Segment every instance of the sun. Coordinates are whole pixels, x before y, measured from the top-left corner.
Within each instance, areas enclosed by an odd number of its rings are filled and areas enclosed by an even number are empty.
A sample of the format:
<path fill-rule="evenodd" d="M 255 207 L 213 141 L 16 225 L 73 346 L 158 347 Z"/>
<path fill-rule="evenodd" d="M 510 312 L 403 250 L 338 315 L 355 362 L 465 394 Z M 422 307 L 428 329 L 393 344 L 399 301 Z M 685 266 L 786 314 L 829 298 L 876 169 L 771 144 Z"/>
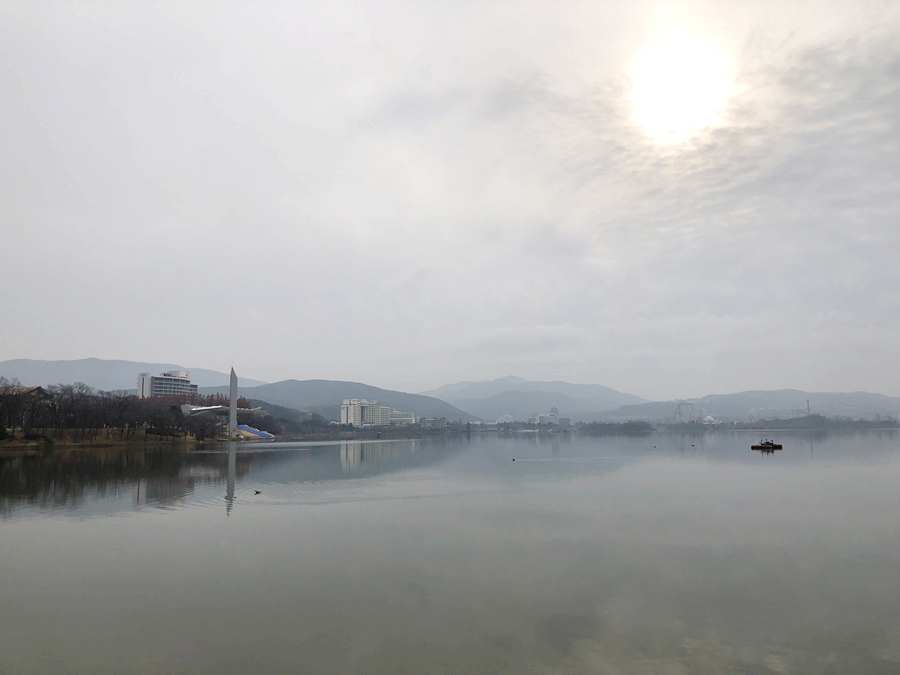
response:
<path fill-rule="evenodd" d="M 662 144 L 686 140 L 705 128 L 720 126 L 723 122 L 723 113 L 733 89 L 731 65 L 726 57 L 709 44 L 677 34 L 671 34 L 652 45 L 637 58 L 632 67 L 634 86 L 631 96 L 635 121 L 651 137 Z"/>

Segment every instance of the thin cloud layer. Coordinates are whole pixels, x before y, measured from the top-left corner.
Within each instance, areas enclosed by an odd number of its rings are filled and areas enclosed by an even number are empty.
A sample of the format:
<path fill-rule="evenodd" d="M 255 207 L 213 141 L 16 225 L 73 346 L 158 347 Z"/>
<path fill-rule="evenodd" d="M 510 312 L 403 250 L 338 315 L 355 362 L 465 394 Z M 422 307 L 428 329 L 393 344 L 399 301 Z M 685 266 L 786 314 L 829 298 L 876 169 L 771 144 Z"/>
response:
<path fill-rule="evenodd" d="M 508 5 L 448 6 L 354 3 L 287 6 L 209 5 L 41 6 L 15 2 L 0 9 L 0 79 L 4 89 L 1 166 L 5 282 L 0 289 L 4 318 L 0 358 L 123 358 L 238 371 L 259 379 L 347 378 L 405 390 L 505 375 L 599 383 L 648 397 L 670 398 L 755 388 L 863 389 L 898 395 L 897 243 L 900 82 L 900 12 L 890 3 L 858 11 L 852 3 L 783 7 L 716 3 L 531 6 L 512 13 Z M 674 141 L 655 137 L 634 115 L 635 61 L 674 27 L 721 56 L 733 80 L 717 122 Z"/>

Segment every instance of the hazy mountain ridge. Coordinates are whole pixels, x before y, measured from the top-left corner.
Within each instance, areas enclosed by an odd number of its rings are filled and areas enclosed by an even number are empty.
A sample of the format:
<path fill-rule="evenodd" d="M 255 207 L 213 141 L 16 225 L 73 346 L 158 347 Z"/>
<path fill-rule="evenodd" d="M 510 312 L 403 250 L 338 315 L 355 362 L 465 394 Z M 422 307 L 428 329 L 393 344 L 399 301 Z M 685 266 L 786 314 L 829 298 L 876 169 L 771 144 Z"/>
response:
<path fill-rule="evenodd" d="M 166 371 L 181 370 L 189 372 L 192 381 L 202 387 L 222 385 L 229 382 L 230 373 L 222 372 L 199 368 L 191 368 L 169 363 L 155 363 L 88 358 L 75 360 L 52 360 L 15 359 L 0 362 L 0 375 L 9 379 L 16 378 L 25 386 L 45 386 L 62 383 L 67 384 L 82 382 L 96 389 L 104 391 L 127 390 L 136 391 L 137 376 L 141 372 L 149 372 L 156 375 Z M 241 378 L 248 385 L 266 384 L 261 381 Z"/>
<path fill-rule="evenodd" d="M 243 377 L 238 372 L 241 395 L 296 409 L 319 413 L 329 419 L 339 419 L 340 404 L 344 398 L 374 399 L 399 410 L 412 412 L 421 417 L 445 417 L 450 420 L 476 421 L 480 418 L 490 422 L 507 413 L 520 420 L 557 406 L 561 417 L 570 417 L 573 422 L 641 420 L 661 423 L 673 419 L 679 401 L 691 404 L 682 406 L 682 419 L 709 415 L 721 421 L 741 421 L 797 417 L 809 412 L 832 417 L 854 417 L 870 419 L 900 416 L 900 398 L 869 392 L 809 392 L 793 389 L 771 390 L 752 390 L 730 394 L 713 394 L 698 398 L 653 402 L 600 385 L 573 384 L 560 381 L 538 382 L 512 376 L 488 381 L 469 381 L 446 385 L 420 395 L 383 389 L 362 383 L 326 380 L 285 380 L 271 384 Z M 138 372 L 158 373 L 169 370 L 187 370 L 204 393 L 227 392 L 228 373 L 169 364 L 88 358 L 76 360 L 47 360 L 15 359 L 0 362 L 0 376 L 17 379 L 25 386 L 83 382 L 96 389 L 134 391 Z"/>
<path fill-rule="evenodd" d="M 623 406 L 615 410 L 604 413 L 597 418 L 604 421 L 643 420 L 651 422 L 669 421 L 673 419 L 679 403 L 691 404 L 692 408 L 682 405 L 682 418 L 709 416 L 721 421 L 747 421 L 751 419 L 782 419 L 802 416 L 808 413 L 823 415 L 827 417 L 855 417 L 874 420 L 877 416 L 888 417 L 900 415 L 900 398 L 866 392 L 837 393 L 833 392 L 808 392 L 800 390 L 787 389 L 783 390 L 756 390 L 727 394 L 715 394 L 693 399 L 684 399 Z"/>
<path fill-rule="evenodd" d="M 239 381 L 239 394 L 249 399 L 260 399 L 279 405 L 320 414 L 327 419 L 339 420 L 341 402 L 346 398 L 360 398 L 379 401 L 383 405 L 405 412 L 412 412 L 418 417 L 444 417 L 451 421 L 478 422 L 478 417 L 457 408 L 443 400 L 427 396 L 383 389 L 362 383 L 326 380 L 289 380 L 255 386 L 246 386 Z M 229 387 L 201 387 L 201 393 L 227 393 Z"/>
<path fill-rule="evenodd" d="M 456 400 L 470 398 L 481 398 L 514 389 L 516 385 L 529 381 L 513 375 L 489 381 L 466 381 L 445 385 L 431 391 L 419 392 L 423 395 L 431 396 L 445 400 Z"/>
<path fill-rule="evenodd" d="M 575 400 L 554 392 L 535 392 L 507 391 L 482 399 L 463 399 L 455 401 L 455 405 L 461 409 L 471 411 L 477 411 L 478 416 L 491 421 L 508 414 L 517 420 L 525 420 L 537 413 L 548 412 L 551 407 L 556 407 L 561 411 L 575 410 Z M 562 411 L 560 415 L 567 416 Z"/>
<path fill-rule="evenodd" d="M 560 415 L 576 421 L 595 417 L 597 413 L 613 410 L 623 405 L 647 402 L 644 398 L 620 392 L 602 385 L 588 384 L 574 384 L 561 381 L 530 381 L 517 377 L 512 376 L 489 381 L 473 382 L 462 382 L 441 387 L 424 394 L 446 400 L 459 408 L 484 419 L 493 420 L 505 414 L 511 415 L 514 419 L 525 420 L 535 414 L 548 412 L 552 406 L 558 408 Z"/>

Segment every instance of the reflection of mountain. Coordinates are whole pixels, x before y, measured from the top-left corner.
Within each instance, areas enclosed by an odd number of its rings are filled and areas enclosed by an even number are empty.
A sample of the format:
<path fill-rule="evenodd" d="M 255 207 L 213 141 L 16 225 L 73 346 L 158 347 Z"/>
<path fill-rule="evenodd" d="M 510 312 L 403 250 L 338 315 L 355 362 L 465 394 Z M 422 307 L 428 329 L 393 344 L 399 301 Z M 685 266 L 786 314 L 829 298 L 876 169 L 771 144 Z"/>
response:
<path fill-rule="evenodd" d="M 133 484 L 134 496 L 134 504 L 139 506 L 148 505 L 171 505 L 183 502 L 193 491 L 193 481 L 175 477 L 169 480 L 149 479 L 138 480 Z"/>
<path fill-rule="evenodd" d="M 382 473 L 432 465 L 441 461 L 461 447 L 445 442 L 442 438 L 381 441 L 346 441 L 320 445 L 286 444 L 269 444 L 266 449 L 254 452 L 251 476 L 254 482 L 303 483 L 353 479 Z"/>

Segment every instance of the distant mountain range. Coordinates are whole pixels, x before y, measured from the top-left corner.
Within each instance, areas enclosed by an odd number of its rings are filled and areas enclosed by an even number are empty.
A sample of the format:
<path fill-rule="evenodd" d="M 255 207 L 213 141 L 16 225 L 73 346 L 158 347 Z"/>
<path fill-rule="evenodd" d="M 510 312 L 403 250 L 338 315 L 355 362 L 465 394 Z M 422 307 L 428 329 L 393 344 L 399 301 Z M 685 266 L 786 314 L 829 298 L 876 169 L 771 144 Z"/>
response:
<path fill-rule="evenodd" d="M 324 380 L 290 380 L 248 387 L 245 380 L 239 380 L 239 394 L 253 401 L 259 400 L 300 410 L 317 413 L 330 420 L 339 420 L 342 401 L 346 398 L 355 398 L 375 400 L 394 409 L 405 412 L 412 412 L 418 417 L 444 417 L 451 421 L 476 422 L 478 417 L 461 410 L 442 400 L 428 396 L 388 390 L 360 383 Z M 228 393 L 228 386 L 209 388 L 201 388 L 200 393 Z"/>
<path fill-rule="evenodd" d="M 318 380 L 303 381 L 287 380 L 272 384 L 241 376 L 238 372 L 240 395 L 274 404 L 321 414 L 327 419 L 340 420 L 340 404 L 344 398 L 361 398 L 376 400 L 395 409 L 413 413 L 418 417 L 444 417 L 452 421 L 477 421 L 477 417 L 458 409 L 445 401 L 421 395 L 387 390 L 361 383 Z M 77 360 L 48 360 L 14 359 L 0 362 L 0 376 L 17 379 L 25 386 L 83 383 L 100 391 L 136 391 L 137 374 L 141 372 L 156 374 L 172 370 L 189 371 L 192 382 L 198 384 L 201 393 L 227 393 L 230 373 L 187 367 L 175 364 L 141 362 L 88 358 Z"/>
<path fill-rule="evenodd" d="M 0 375 L 10 379 L 16 378 L 25 386 L 43 386 L 81 382 L 101 391 L 136 390 L 137 377 L 140 372 L 149 372 L 156 375 L 166 371 L 181 370 L 189 372 L 192 381 L 202 387 L 210 386 L 227 385 L 231 374 L 203 369 L 188 368 L 174 364 L 152 363 L 121 360 L 106 360 L 94 358 L 86 359 L 49 361 L 45 360 L 17 359 L 0 362 Z M 243 383 L 249 385 L 259 385 L 265 382 L 242 378 Z"/>
<path fill-rule="evenodd" d="M 560 416 L 569 417 L 574 421 L 592 419 L 599 413 L 616 409 L 624 405 L 645 403 L 646 399 L 599 385 L 572 384 L 560 381 L 541 382 L 529 381 L 519 377 L 511 376 L 489 381 L 463 382 L 444 386 L 423 394 L 445 400 L 457 407 L 483 419 L 494 420 L 507 414 L 517 420 L 526 420 L 536 414 L 547 413 L 553 407 L 558 408 Z"/>
<path fill-rule="evenodd" d="M 844 417 L 866 419 L 893 417 L 900 415 L 900 398 L 864 392 L 839 393 L 808 392 L 790 389 L 769 391 L 749 391 L 724 395 L 709 395 L 701 398 L 627 405 L 597 416 L 598 421 L 644 420 L 649 422 L 684 421 L 710 416 L 719 421 L 742 421 L 772 419 L 788 419 L 792 417 L 806 416 L 807 412 L 828 417 Z"/>
<path fill-rule="evenodd" d="M 807 392 L 799 390 L 751 391 L 691 399 L 653 402 L 600 385 L 573 384 L 559 381 L 535 382 L 512 376 L 489 381 L 461 382 L 419 394 L 387 390 L 361 383 L 324 380 L 287 380 L 270 384 L 239 375 L 240 395 L 274 404 L 318 413 L 329 419 L 338 420 L 343 398 L 373 399 L 398 410 L 412 412 L 418 417 L 444 417 L 452 421 L 492 421 L 507 413 L 519 421 L 558 407 L 560 416 L 571 418 L 573 422 L 644 420 L 649 422 L 684 421 L 710 416 L 721 421 L 742 421 L 797 417 L 810 413 L 833 417 L 870 419 L 900 416 L 900 398 L 864 392 L 842 393 Z M 101 391 L 135 391 L 138 372 L 160 373 L 171 370 L 187 370 L 202 393 L 227 392 L 228 373 L 169 364 L 90 358 L 53 361 L 20 359 L 0 361 L 0 376 L 17 379 L 25 386 L 81 382 Z"/>

